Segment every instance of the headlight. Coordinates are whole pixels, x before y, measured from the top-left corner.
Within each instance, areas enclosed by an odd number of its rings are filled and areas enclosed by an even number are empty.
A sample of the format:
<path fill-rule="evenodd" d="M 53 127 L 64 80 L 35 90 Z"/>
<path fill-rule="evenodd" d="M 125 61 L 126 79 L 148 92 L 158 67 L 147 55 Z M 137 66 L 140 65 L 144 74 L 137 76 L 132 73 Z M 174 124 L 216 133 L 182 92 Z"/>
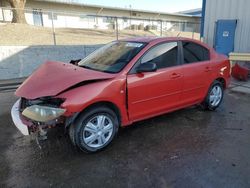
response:
<path fill-rule="evenodd" d="M 32 106 L 25 108 L 26 109 L 22 112 L 22 116 L 23 115 L 28 118 L 39 122 L 46 122 L 55 119 L 63 114 L 67 110 L 60 108 L 56 108 L 44 106 L 36 105 L 32 105 Z"/>

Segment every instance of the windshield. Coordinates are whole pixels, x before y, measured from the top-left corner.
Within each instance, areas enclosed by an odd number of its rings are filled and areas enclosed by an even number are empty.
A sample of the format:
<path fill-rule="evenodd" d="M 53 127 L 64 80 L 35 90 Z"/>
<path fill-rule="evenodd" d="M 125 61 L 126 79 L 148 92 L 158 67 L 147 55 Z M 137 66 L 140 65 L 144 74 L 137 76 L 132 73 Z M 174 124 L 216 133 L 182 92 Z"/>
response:
<path fill-rule="evenodd" d="M 99 71 L 111 73 L 116 73 L 121 71 L 132 59 L 137 54 L 138 54 L 145 45 L 145 43 L 131 42 L 119 41 L 115 41 L 117 42 L 112 42 L 108 44 L 97 50 L 79 62 L 78 65 L 82 67 Z"/>

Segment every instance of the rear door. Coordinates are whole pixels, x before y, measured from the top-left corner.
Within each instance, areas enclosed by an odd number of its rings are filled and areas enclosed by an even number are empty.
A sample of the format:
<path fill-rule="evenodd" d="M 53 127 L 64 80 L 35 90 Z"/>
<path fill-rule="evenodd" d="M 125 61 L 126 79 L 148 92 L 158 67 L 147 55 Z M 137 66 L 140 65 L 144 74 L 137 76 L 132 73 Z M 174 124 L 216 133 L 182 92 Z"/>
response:
<path fill-rule="evenodd" d="M 196 103 L 203 99 L 205 96 L 208 88 L 211 82 L 211 78 L 212 68 L 210 60 L 210 54 L 209 49 L 206 48 L 196 43 L 188 41 L 183 41 L 182 44 L 182 60 L 183 66 L 182 64 L 183 82 L 183 90 L 181 99 L 184 105 L 187 105 Z"/>
<path fill-rule="evenodd" d="M 181 92 L 182 74 L 181 68 L 179 65 L 180 62 L 178 42 L 166 42 L 153 47 L 143 55 L 143 56 L 137 63 L 131 72 L 127 77 L 128 101 L 128 106 L 129 116 L 131 121 L 143 119 L 147 117 L 156 115 L 171 109 L 178 107 L 180 103 Z M 152 62 L 156 64 L 158 68 L 156 72 L 136 73 L 136 68 L 139 64 L 148 62 Z"/>

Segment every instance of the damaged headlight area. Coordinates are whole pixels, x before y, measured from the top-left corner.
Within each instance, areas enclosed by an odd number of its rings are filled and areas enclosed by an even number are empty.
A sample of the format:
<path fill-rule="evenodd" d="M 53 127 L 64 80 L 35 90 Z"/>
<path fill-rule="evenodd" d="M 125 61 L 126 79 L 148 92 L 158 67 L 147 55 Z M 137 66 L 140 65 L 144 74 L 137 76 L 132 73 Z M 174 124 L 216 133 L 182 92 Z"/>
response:
<path fill-rule="evenodd" d="M 28 128 L 29 133 L 33 133 L 37 134 L 37 141 L 47 139 L 47 129 L 49 129 L 55 127 L 55 126 L 64 124 L 67 119 L 67 117 L 63 115 L 66 111 L 66 109 L 62 108 L 61 107 L 62 103 L 66 100 L 62 98 L 46 97 L 40 97 L 42 98 L 32 99 L 21 98 L 17 108 L 18 112 L 21 116 L 19 116 L 21 122 L 22 121 L 25 127 L 26 125 Z"/>
<path fill-rule="evenodd" d="M 27 118 L 36 122 L 46 123 L 56 119 L 61 116 L 65 113 L 66 109 L 60 108 L 60 105 L 63 103 L 64 99 L 48 97 L 43 97 L 41 98 L 30 100 L 23 98 L 21 100 L 20 111 L 23 116 Z"/>
<path fill-rule="evenodd" d="M 32 120 L 40 122 L 47 122 L 55 119 L 63 115 L 66 110 L 61 108 L 57 108 L 45 106 L 36 105 L 32 105 L 24 109 L 24 112 L 23 110 L 22 115 Z"/>

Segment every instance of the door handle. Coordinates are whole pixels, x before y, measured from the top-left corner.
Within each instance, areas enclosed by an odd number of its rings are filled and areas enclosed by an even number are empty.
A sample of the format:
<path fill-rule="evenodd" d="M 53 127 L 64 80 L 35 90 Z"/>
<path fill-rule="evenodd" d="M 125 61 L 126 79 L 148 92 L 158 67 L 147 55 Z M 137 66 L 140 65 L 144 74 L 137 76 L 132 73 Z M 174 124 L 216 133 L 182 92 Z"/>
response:
<path fill-rule="evenodd" d="M 205 72 L 209 72 L 213 70 L 209 67 L 206 67 L 205 70 Z"/>
<path fill-rule="evenodd" d="M 181 75 L 177 73 L 172 73 L 170 77 L 170 78 L 174 79 L 182 77 L 181 76 Z"/>

